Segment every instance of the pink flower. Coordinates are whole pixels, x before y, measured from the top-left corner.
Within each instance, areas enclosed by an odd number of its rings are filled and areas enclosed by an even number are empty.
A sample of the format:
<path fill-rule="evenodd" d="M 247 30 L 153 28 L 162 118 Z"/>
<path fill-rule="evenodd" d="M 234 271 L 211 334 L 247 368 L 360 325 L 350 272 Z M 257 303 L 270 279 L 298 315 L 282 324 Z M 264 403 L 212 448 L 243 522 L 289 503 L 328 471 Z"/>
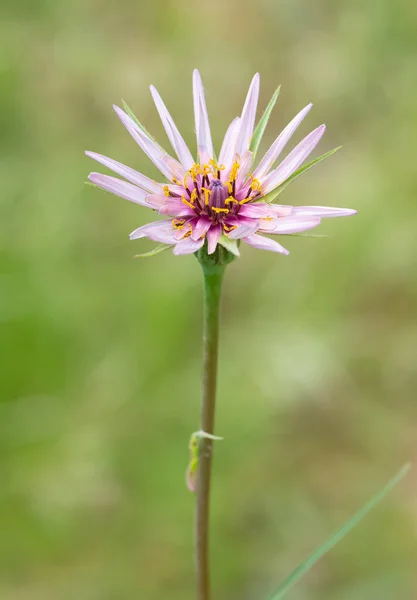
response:
<path fill-rule="evenodd" d="M 275 167 L 276 161 L 299 125 L 311 108 L 310 103 L 289 123 L 255 167 L 254 160 L 258 145 L 278 93 L 274 97 L 255 130 L 255 121 L 260 79 L 257 73 L 252 80 L 241 115 L 234 119 L 227 130 L 217 160 L 214 153 L 203 87 L 199 72 L 195 70 L 193 76 L 193 91 L 198 160 L 195 160 L 156 89 L 151 85 L 151 92 L 164 127 L 177 157 L 173 158 L 162 149 L 135 119 L 115 105 L 114 109 L 123 124 L 140 147 L 160 170 L 168 182 L 158 183 L 127 166 L 99 154 L 89 152 L 85 153 L 125 179 L 90 172 L 89 179 L 95 185 L 123 198 L 152 209 L 168 218 L 141 226 L 130 234 L 131 240 L 145 237 L 173 247 L 174 254 L 187 254 L 197 252 L 207 240 L 207 251 L 211 255 L 219 243 L 238 256 L 237 240 L 241 240 L 257 248 L 288 254 L 282 245 L 263 234 L 281 235 L 302 232 L 318 226 L 322 218 L 354 215 L 356 210 L 317 206 L 286 206 L 272 203 L 285 184 L 297 176 L 301 165 L 317 145 L 325 131 L 325 125 L 320 126 L 308 135 Z"/>

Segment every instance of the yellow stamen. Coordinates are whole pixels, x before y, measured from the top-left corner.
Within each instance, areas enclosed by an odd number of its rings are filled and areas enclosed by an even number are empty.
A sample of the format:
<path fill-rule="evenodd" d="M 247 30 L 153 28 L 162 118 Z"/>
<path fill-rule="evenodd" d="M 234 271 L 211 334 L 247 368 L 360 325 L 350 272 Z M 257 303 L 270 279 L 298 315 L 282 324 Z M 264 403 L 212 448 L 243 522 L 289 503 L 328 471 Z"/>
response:
<path fill-rule="evenodd" d="M 178 229 L 182 229 L 184 226 L 185 220 L 183 219 L 179 219 L 175 218 L 172 220 L 172 224 L 174 228 Z"/>
<path fill-rule="evenodd" d="M 190 207 L 191 209 L 195 209 L 194 208 L 193 204 L 186 199 L 184 195 L 183 195 L 181 199 L 183 203 Z"/>
<path fill-rule="evenodd" d="M 234 203 L 239 204 L 239 201 L 234 198 L 233 196 L 229 196 L 225 201 L 226 206 L 227 205 L 231 203 Z"/>
<path fill-rule="evenodd" d="M 223 224 L 223 229 L 227 232 L 229 232 L 237 228 L 237 226 L 229 226 L 224 223 Z"/>
<path fill-rule="evenodd" d="M 195 169 L 195 165 L 194 165 L 189 169 L 188 173 L 190 176 L 193 182 L 195 181 L 196 177 Z"/>
<path fill-rule="evenodd" d="M 235 160 L 232 166 L 229 178 L 229 181 L 232 182 L 236 180 L 237 174 L 240 167 L 240 165 L 237 160 Z"/>
<path fill-rule="evenodd" d="M 195 189 L 191 192 L 190 202 L 193 203 L 197 200 L 198 196 L 198 195 Z"/>
<path fill-rule="evenodd" d="M 175 177 L 173 177 L 172 180 L 174 184 L 178 185 L 182 185 L 181 181 Z"/>
<path fill-rule="evenodd" d="M 216 213 L 229 213 L 229 209 L 227 208 L 222 208 L 212 207 L 212 210 Z"/>
<path fill-rule="evenodd" d="M 250 187 L 251 187 L 253 191 L 261 191 L 261 186 L 260 182 L 256 177 L 255 179 L 251 173 L 249 176 L 249 178 L 251 182 Z"/>
<path fill-rule="evenodd" d="M 170 196 L 170 194 L 169 189 L 167 185 L 166 184 L 163 188 L 164 194 L 166 196 Z"/>
<path fill-rule="evenodd" d="M 182 240 L 183 239 L 187 238 L 192 235 L 193 230 L 192 225 L 191 227 L 190 223 L 187 223 L 187 227 L 189 228 L 183 236 Z"/>
<path fill-rule="evenodd" d="M 225 169 L 225 164 L 219 165 L 214 161 L 216 160 L 211 159 L 209 162 L 212 168 L 212 172 L 215 176 L 219 170 L 220 171 L 221 171 Z"/>
<path fill-rule="evenodd" d="M 209 198 L 213 191 L 207 188 L 203 187 L 200 189 L 204 192 L 205 200 L 205 205 L 208 206 L 209 204 Z"/>

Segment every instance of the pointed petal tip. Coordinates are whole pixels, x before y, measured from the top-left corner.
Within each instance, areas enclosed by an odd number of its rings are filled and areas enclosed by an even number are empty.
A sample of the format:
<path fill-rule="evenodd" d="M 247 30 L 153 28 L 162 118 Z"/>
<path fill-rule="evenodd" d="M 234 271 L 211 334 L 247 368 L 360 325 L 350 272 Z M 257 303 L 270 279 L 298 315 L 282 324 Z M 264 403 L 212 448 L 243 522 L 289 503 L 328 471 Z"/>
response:
<path fill-rule="evenodd" d="M 120 118 L 122 116 L 127 116 L 125 112 L 118 106 L 115 104 L 113 104 L 113 108 L 116 113 L 119 117 Z"/>
<path fill-rule="evenodd" d="M 260 75 L 258 71 L 253 77 L 251 81 L 250 87 L 252 88 L 253 87 L 259 88 L 260 86 Z"/>

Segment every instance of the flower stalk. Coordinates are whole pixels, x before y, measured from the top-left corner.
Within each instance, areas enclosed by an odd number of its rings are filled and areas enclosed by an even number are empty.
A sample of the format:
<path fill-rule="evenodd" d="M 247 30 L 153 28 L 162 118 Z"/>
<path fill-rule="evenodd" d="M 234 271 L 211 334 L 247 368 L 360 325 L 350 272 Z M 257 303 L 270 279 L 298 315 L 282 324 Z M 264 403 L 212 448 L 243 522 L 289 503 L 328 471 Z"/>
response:
<path fill-rule="evenodd" d="M 219 335 L 219 312 L 222 283 L 226 264 L 208 264 L 202 261 L 204 281 L 204 321 L 203 344 L 203 381 L 202 385 L 201 430 L 210 436 L 214 434 L 215 410 L 217 378 Z M 196 570 L 197 582 L 197 600 L 210 600 L 209 542 L 209 521 L 210 491 L 213 449 L 213 441 L 211 437 L 201 436 L 200 441 L 196 491 L 195 549 Z"/>

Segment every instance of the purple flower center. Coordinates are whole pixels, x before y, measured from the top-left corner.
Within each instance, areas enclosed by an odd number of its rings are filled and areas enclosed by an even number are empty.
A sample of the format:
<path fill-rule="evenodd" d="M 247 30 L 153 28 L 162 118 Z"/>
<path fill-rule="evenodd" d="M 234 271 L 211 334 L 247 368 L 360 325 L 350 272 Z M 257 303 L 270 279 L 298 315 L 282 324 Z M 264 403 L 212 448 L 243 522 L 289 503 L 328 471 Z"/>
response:
<path fill-rule="evenodd" d="M 238 178 L 240 165 L 236 160 L 229 172 L 227 179 L 223 172 L 225 168 L 224 165 L 217 165 L 213 160 L 208 164 L 195 164 L 187 173 L 183 182 L 174 179 L 174 183 L 182 185 L 184 192 L 182 196 L 182 202 L 194 210 L 197 216 L 209 218 L 215 224 L 223 224 L 231 217 L 236 217 L 242 205 L 260 198 L 261 194 L 259 182 L 250 175 Z"/>

